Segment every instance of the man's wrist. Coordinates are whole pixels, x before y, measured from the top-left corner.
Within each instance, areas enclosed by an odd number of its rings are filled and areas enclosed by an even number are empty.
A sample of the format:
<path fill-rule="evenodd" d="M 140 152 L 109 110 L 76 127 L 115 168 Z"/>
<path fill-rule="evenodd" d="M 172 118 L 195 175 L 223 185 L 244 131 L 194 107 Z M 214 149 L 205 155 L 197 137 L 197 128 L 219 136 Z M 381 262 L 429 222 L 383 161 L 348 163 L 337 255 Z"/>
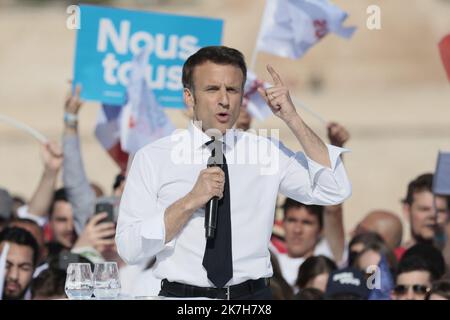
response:
<path fill-rule="evenodd" d="M 290 128 L 296 125 L 297 124 L 302 122 L 302 120 L 298 113 L 296 112 L 293 113 L 284 119 L 284 121 Z"/>
<path fill-rule="evenodd" d="M 59 167 L 58 169 L 47 167 L 49 166 L 45 166 L 44 171 L 44 176 L 50 178 L 55 178 L 57 175 L 59 171 Z"/>
<path fill-rule="evenodd" d="M 64 115 L 64 121 L 65 125 L 71 128 L 76 128 L 78 124 L 78 116 L 79 115 L 68 112 L 65 112 Z"/>
<path fill-rule="evenodd" d="M 190 213 L 195 211 L 202 206 L 200 205 L 198 205 L 194 197 L 190 191 L 184 198 L 183 201 L 183 210 Z"/>

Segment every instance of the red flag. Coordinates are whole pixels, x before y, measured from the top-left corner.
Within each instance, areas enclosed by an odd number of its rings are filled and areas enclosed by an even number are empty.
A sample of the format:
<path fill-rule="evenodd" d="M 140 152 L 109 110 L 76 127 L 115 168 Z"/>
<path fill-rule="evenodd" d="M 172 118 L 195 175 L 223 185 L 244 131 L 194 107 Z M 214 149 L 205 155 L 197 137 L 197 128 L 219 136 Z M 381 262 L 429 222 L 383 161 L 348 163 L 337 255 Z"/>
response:
<path fill-rule="evenodd" d="M 450 34 L 445 37 L 442 40 L 439 44 L 439 46 L 441 57 L 442 60 L 449 80 L 450 82 Z"/>

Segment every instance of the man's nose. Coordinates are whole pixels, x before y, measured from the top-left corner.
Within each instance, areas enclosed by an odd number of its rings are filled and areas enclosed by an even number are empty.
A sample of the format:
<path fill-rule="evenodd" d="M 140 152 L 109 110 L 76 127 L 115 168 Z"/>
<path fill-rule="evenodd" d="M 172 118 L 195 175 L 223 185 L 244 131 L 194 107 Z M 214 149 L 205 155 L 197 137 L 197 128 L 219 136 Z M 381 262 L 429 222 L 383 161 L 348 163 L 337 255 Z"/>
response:
<path fill-rule="evenodd" d="M 74 223 L 75 222 L 71 221 L 67 223 L 66 226 L 67 230 L 69 231 L 73 231 L 74 229 Z"/>
<path fill-rule="evenodd" d="M 294 226 L 294 230 L 296 233 L 300 233 L 300 235 L 303 231 L 303 227 L 301 223 L 296 223 Z"/>
<path fill-rule="evenodd" d="M 413 288 L 408 288 L 408 290 L 406 294 L 406 299 L 409 300 L 416 300 L 415 294 L 414 293 L 412 289 Z"/>
<path fill-rule="evenodd" d="M 219 93 L 220 95 L 219 99 L 219 103 L 222 107 L 227 108 L 229 107 L 229 100 L 228 93 L 225 87 L 222 87 Z"/>
<path fill-rule="evenodd" d="M 12 280 L 17 280 L 18 278 L 18 268 L 13 266 L 9 269 L 7 276 L 7 279 Z"/>

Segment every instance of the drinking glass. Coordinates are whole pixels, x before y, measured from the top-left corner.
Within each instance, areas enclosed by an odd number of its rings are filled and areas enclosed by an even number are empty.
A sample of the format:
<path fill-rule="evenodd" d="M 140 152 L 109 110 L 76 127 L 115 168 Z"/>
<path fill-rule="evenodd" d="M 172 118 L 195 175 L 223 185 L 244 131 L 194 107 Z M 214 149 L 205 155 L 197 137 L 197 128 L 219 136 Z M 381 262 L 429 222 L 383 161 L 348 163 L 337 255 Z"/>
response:
<path fill-rule="evenodd" d="M 120 293 L 121 287 L 118 269 L 117 262 L 104 262 L 102 263 L 96 263 L 94 269 L 94 294 L 96 298 L 101 299 L 116 299 Z"/>
<path fill-rule="evenodd" d="M 93 276 L 90 264 L 88 263 L 70 263 L 67 269 L 67 274 L 65 284 L 65 292 L 69 299 L 73 300 L 77 300 L 90 299 L 92 295 L 93 291 Z"/>

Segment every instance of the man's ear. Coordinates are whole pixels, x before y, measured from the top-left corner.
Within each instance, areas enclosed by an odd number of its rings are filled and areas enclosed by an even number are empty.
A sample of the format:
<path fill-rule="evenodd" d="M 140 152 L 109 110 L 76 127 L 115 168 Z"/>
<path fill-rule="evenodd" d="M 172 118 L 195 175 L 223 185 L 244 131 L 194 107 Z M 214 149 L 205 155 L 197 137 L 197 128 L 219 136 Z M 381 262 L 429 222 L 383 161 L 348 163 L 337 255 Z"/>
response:
<path fill-rule="evenodd" d="M 183 92 L 183 96 L 185 105 L 189 108 L 194 108 L 195 102 L 194 96 L 190 89 L 186 88 L 184 88 Z"/>

